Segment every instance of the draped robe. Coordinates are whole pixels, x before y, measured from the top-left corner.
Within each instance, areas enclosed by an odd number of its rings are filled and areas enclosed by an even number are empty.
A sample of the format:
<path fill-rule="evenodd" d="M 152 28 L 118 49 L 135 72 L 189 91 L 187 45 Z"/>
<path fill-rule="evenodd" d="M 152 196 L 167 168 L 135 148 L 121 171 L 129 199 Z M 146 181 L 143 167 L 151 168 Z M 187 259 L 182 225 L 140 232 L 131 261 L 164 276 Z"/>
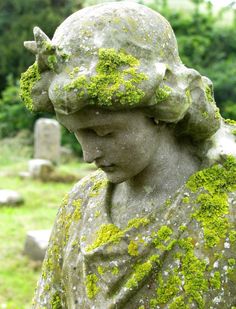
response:
<path fill-rule="evenodd" d="M 134 218 L 128 222 L 126 228 L 121 229 L 112 223 L 109 210 L 111 193 L 113 184 L 109 183 L 104 172 L 99 170 L 90 176 L 86 177 L 76 184 L 70 193 L 65 199 L 58 213 L 49 244 L 43 267 L 42 275 L 38 283 L 32 308 L 86 308 L 106 309 L 115 308 L 134 309 L 157 308 L 209 308 L 232 309 L 236 307 L 236 195 L 233 189 L 236 184 L 236 178 L 227 194 L 225 208 L 220 210 L 215 194 L 211 196 L 211 201 L 216 200 L 214 205 L 213 236 L 209 233 L 210 229 L 200 215 L 204 210 L 210 221 L 212 219 L 209 210 L 210 204 L 204 209 L 204 205 L 201 201 L 205 193 L 210 194 L 207 190 L 202 188 L 194 190 L 185 185 L 172 195 L 172 198 L 161 205 L 153 205 L 153 211 L 146 216 Z M 222 170 L 226 168 L 219 166 Z"/>

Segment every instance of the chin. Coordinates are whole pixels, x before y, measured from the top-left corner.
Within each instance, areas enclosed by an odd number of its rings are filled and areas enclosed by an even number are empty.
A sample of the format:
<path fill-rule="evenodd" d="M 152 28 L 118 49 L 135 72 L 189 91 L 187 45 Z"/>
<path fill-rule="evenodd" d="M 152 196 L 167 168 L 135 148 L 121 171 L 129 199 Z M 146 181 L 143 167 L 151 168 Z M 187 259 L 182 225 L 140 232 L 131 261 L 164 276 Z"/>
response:
<path fill-rule="evenodd" d="M 122 176 L 123 175 L 118 175 L 114 173 L 105 172 L 106 175 L 109 181 L 110 182 L 114 184 L 119 184 L 129 179 L 129 177 L 125 177 L 124 175 Z"/>

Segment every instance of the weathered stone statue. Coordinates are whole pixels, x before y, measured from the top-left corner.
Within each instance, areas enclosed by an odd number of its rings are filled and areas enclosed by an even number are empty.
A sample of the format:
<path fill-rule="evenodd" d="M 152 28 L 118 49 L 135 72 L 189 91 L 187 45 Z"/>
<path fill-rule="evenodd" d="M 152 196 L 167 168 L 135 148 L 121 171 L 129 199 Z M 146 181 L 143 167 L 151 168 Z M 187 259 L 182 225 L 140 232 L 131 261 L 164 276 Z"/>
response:
<path fill-rule="evenodd" d="M 98 171 L 76 184 L 64 201 L 58 213 L 35 296 L 33 308 L 92 308 L 96 309 L 121 308 L 133 309 L 162 308 L 221 308 L 236 308 L 236 160 L 235 125 L 222 119 L 215 104 L 211 81 L 196 71 L 185 67 L 179 58 L 175 36 L 168 22 L 156 12 L 135 3 L 118 2 L 98 5 L 78 11 L 63 22 L 56 31 L 52 41 L 38 28 L 34 29 L 35 41 L 25 43 L 26 47 L 37 55 L 36 62 L 21 77 L 21 94 L 27 106 L 34 111 L 55 111 L 58 121 L 75 134 L 82 146 L 85 161 L 97 163 Z"/>

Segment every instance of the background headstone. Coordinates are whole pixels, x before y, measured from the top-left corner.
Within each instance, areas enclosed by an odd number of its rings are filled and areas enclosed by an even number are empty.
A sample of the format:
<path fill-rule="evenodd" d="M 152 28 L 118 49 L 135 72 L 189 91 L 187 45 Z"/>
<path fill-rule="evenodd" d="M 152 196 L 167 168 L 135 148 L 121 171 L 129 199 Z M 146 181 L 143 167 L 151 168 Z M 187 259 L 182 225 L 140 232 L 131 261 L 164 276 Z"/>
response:
<path fill-rule="evenodd" d="M 60 158 L 60 142 L 61 138 L 60 133 L 60 127 L 59 123 L 55 120 L 53 119 L 41 118 L 36 121 L 35 127 L 34 138 L 34 158 L 39 159 L 44 159 L 49 160 L 55 163 L 58 163 Z"/>
<path fill-rule="evenodd" d="M 36 230 L 34 231 L 29 231 L 27 234 L 24 247 L 23 253 L 29 257 L 31 259 L 35 261 L 43 261 L 45 255 L 49 240 L 51 232 L 51 230 Z"/>

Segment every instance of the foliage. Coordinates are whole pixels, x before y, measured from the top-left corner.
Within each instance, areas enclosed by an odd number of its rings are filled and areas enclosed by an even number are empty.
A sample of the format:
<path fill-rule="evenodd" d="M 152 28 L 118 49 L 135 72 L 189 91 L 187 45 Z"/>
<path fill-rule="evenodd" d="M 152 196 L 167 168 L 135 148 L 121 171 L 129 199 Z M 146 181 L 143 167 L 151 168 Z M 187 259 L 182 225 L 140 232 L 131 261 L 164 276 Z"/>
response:
<path fill-rule="evenodd" d="M 32 130 L 34 122 L 37 116 L 32 114 L 26 110 L 19 97 L 19 88 L 18 84 L 14 83 L 12 76 L 8 76 L 7 86 L 2 93 L 2 97 L 0 100 L 0 139 L 9 136 L 14 136 L 18 132 L 23 129 L 27 129 Z"/>
<path fill-rule="evenodd" d="M 27 53 L 22 42 L 33 39 L 32 30 L 34 26 L 40 26 L 50 38 L 58 25 L 69 15 L 74 11 L 80 9 L 83 1 L 67 0 L 30 0 L 32 1 L 24 0 L 1 0 L 0 5 L 0 55 L 1 53 L 0 64 L 1 69 L 0 74 L 0 90 L 2 90 L 6 84 L 6 77 L 10 72 L 16 78 L 20 76 L 20 73 L 25 71 L 27 67 L 34 62 L 34 56 Z"/>

